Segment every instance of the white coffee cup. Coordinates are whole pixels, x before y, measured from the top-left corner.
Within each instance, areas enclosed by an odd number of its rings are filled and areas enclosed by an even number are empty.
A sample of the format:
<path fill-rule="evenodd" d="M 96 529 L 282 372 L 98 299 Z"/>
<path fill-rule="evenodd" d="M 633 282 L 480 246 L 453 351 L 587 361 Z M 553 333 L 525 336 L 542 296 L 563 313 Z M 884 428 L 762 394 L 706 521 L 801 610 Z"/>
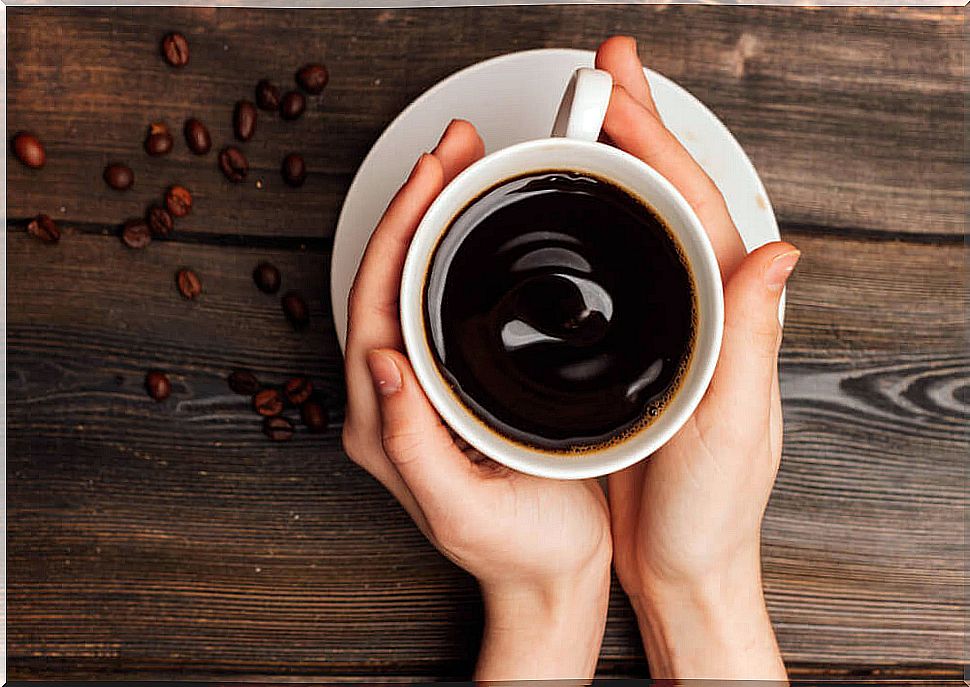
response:
<path fill-rule="evenodd" d="M 426 212 L 413 237 L 403 271 L 400 298 L 401 325 L 407 353 L 420 384 L 444 422 L 472 446 L 496 461 L 524 473 L 550 478 L 571 479 L 596 477 L 620 470 L 648 457 L 676 433 L 695 410 L 709 383 L 719 354 L 723 327 L 723 294 L 718 264 L 706 232 L 687 201 L 665 178 L 639 159 L 597 140 L 611 95 L 612 79 L 608 72 L 585 68 L 577 70 L 569 81 L 550 138 L 525 142 L 494 152 L 467 168 L 447 185 Z M 485 424 L 460 402 L 440 373 L 426 336 L 423 307 L 425 281 L 437 242 L 463 208 L 489 188 L 505 180 L 528 173 L 559 169 L 585 173 L 608 180 L 651 206 L 664 219 L 683 250 L 695 284 L 698 311 L 694 345 L 688 368 L 671 400 L 650 424 L 615 444 L 574 455 L 541 450 L 511 440 Z"/>

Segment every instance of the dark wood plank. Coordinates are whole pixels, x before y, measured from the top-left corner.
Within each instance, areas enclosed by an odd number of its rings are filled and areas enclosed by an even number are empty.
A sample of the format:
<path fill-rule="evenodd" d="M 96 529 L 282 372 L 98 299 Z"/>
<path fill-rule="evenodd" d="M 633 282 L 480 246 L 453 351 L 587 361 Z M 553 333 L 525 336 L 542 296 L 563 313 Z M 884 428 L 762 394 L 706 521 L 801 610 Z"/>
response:
<path fill-rule="evenodd" d="M 968 197 L 963 175 L 964 15 L 958 8 L 905 10 L 577 6 L 300 12 L 201 8 L 131 9 L 12 9 L 8 14 L 9 129 L 36 128 L 48 144 L 49 166 L 36 174 L 8 159 L 8 212 L 17 219 L 45 210 L 77 228 L 53 248 L 29 240 L 16 220 L 8 236 L 8 624 L 10 673 L 15 677 L 83 677 L 344 676 L 467 677 L 474 659 L 481 612 L 473 580 L 436 555 L 386 493 L 344 457 L 338 442 L 344 389 L 327 296 L 330 236 L 346 186 L 370 144 L 400 108 L 431 84 L 462 66 L 511 50 L 548 46 L 592 47 L 607 33 L 634 32 L 649 63 L 708 102 L 740 138 L 765 179 L 786 233 L 805 253 L 790 289 L 782 380 L 786 414 L 786 455 L 765 524 L 765 577 L 772 615 L 793 674 L 814 677 L 959 677 L 965 578 L 961 542 L 970 391 L 963 230 Z M 286 83 L 297 64 L 313 57 L 328 62 L 334 78 L 326 94 L 296 125 L 262 120 L 256 141 L 245 146 L 263 187 L 227 185 L 208 159 L 191 158 L 179 141 L 171 158 L 151 161 L 139 149 L 145 123 L 160 116 L 175 125 L 190 113 L 208 121 L 217 143 L 228 139 L 230 106 L 265 75 Z M 268 444 L 244 399 L 227 392 L 223 376 L 233 365 L 249 365 L 270 383 L 304 372 L 327 394 L 335 423 L 323 437 L 300 433 L 287 447 Z M 174 238 L 138 253 L 124 250 L 107 226 L 135 213 L 176 179 L 194 190 L 198 204 Z M 599 671 L 606 676 L 645 674 L 630 607 L 615 587 Z M 277 300 L 254 290 L 248 273 L 259 259 L 272 259 L 312 303 L 310 331 L 294 334 L 281 318 Z M 194 58 L 187 72 L 170 72 L 155 54 L 158 37 L 174 27 L 189 33 Z M 286 190 L 277 178 L 278 157 L 295 145 L 306 153 L 312 176 L 301 191 Z M 138 180 L 130 194 L 109 193 L 99 178 L 103 163 L 120 157 L 132 163 Z M 147 367 L 164 367 L 174 376 L 174 398 L 159 406 L 146 399 L 140 384 Z M 186 303 L 175 292 L 172 273 L 183 264 L 197 268 L 207 289 L 200 303 Z"/>
<path fill-rule="evenodd" d="M 8 314 L 8 628 L 11 674 L 16 677 L 224 675 L 366 675 L 375 673 L 446 678 L 470 674 L 482 615 L 474 582 L 435 553 L 387 494 L 343 455 L 338 442 L 343 392 L 340 359 L 321 297 L 327 277 L 327 252 L 165 241 L 137 253 L 95 230 L 69 234 L 56 246 L 41 245 L 14 226 L 8 236 L 9 305 Z M 969 321 L 958 268 L 967 251 L 962 245 L 860 241 L 786 232 L 806 252 L 789 292 L 783 375 L 787 452 L 765 524 L 765 577 L 771 611 L 786 658 L 795 664 L 915 666 L 956 664 L 961 654 L 963 556 L 961 531 L 970 393 L 970 360 L 961 337 Z M 224 374 L 238 363 L 250 366 L 270 382 L 304 371 L 330 396 L 335 426 L 324 436 L 300 435 L 286 447 L 267 443 L 246 401 L 225 389 Z M 266 257 L 282 267 L 285 282 L 310 294 L 315 319 L 308 333 L 294 334 L 283 321 L 274 298 L 258 293 L 249 279 L 252 264 Z M 629 607 L 616 587 L 600 665 L 603 675 L 643 674 L 642 653 Z M 185 303 L 175 291 L 171 273 L 182 263 L 197 267 L 207 289 L 200 303 Z M 157 406 L 140 389 L 146 367 L 170 369 L 176 384 L 172 399 Z"/>
<path fill-rule="evenodd" d="M 287 374 L 305 372 L 330 382 L 332 392 L 338 396 L 342 363 L 329 311 L 329 253 L 311 250 L 211 245 L 178 241 L 155 241 L 145 250 L 130 250 L 107 228 L 89 233 L 78 231 L 65 234 L 58 245 L 49 246 L 32 239 L 20 226 L 8 235 L 10 323 L 30 324 L 28 339 L 10 341 L 12 347 L 35 352 L 46 337 L 58 341 L 61 328 L 69 327 L 80 335 L 62 343 L 76 352 L 114 359 L 110 366 L 97 369 L 98 374 L 131 376 L 138 368 L 133 362 L 154 364 L 161 367 L 188 362 L 187 375 L 207 364 L 206 374 L 223 375 L 234 366 L 251 367 L 274 382 L 282 382 Z M 295 332 L 283 316 L 279 295 L 291 289 L 303 294 L 310 309 L 310 324 L 306 331 Z M 257 290 L 251 277 L 254 266 L 264 259 L 278 266 L 282 274 L 281 293 L 271 297 Z M 185 301 L 176 289 L 175 272 L 182 267 L 192 267 L 202 280 L 203 292 L 197 301 Z M 133 378 L 133 390 L 141 381 Z"/>
<path fill-rule="evenodd" d="M 495 7 L 300 11 L 197 8 L 10 8 L 8 44 L 9 129 L 35 128 L 49 147 L 49 165 L 39 174 L 8 162 L 8 212 L 18 218 L 44 211 L 75 221 L 117 223 L 138 212 L 170 182 L 183 182 L 197 193 L 197 211 L 179 225 L 189 231 L 320 237 L 331 235 L 344 191 L 372 141 L 405 104 L 442 77 L 479 60 L 513 50 L 552 46 L 593 48 L 602 37 L 618 31 L 637 35 L 646 62 L 685 85 L 719 114 L 740 139 L 761 172 L 780 218 L 810 226 L 837 226 L 884 233 L 962 235 L 967 206 L 964 135 L 964 13 L 960 8 L 807 10 L 800 8 L 576 5 L 555 7 Z M 321 100 L 312 99 L 307 115 L 295 124 L 261 116 L 256 140 L 244 146 L 255 169 L 248 184 L 231 187 L 215 169 L 214 152 L 202 160 L 189 155 L 180 139 L 170 158 L 150 161 L 140 147 L 147 122 L 161 118 L 178 127 L 186 116 L 199 116 L 210 125 L 217 146 L 229 140 L 231 106 L 265 76 L 289 86 L 293 70 L 306 59 L 322 59 L 331 66 L 332 82 Z M 185 71 L 169 70 L 156 53 L 159 37 L 175 27 L 187 33 L 193 60 Z M 279 159 L 291 148 L 305 152 L 311 176 L 303 190 L 289 190 L 278 180 Z M 99 177 L 105 162 L 126 159 L 136 171 L 136 189 L 126 195 L 107 191 Z"/>

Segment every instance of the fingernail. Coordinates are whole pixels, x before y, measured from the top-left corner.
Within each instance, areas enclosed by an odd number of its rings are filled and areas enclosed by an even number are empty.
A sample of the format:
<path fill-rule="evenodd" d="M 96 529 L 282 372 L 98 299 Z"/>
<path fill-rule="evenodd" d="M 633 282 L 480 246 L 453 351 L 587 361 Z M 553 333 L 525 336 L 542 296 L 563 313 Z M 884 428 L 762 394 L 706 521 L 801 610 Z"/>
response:
<path fill-rule="evenodd" d="M 367 362 L 374 386 L 377 393 L 383 396 L 392 395 L 400 390 L 402 382 L 400 373 L 392 358 L 386 354 L 376 350 L 370 352 L 367 357 Z"/>
<path fill-rule="evenodd" d="M 783 287 L 797 263 L 801 254 L 799 250 L 792 250 L 775 257 L 765 272 L 765 283 L 768 289 L 772 291 L 780 291 Z"/>
<path fill-rule="evenodd" d="M 611 102 L 614 102 L 612 98 L 618 95 L 620 99 L 624 100 L 633 99 L 629 95 L 625 88 L 620 84 L 614 81 L 612 86 L 611 97 Z"/>

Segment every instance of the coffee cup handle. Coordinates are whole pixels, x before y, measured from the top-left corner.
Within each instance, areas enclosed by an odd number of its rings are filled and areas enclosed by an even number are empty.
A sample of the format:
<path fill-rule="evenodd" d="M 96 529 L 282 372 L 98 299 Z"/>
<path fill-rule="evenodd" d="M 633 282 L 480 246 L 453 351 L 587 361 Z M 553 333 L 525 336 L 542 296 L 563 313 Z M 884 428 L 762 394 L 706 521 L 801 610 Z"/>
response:
<path fill-rule="evenodd" d="M 579 68 L 572 75 L 565 89 L 551 132 L 552 137 L 562 137 L 595 142 L 599 136 L 612 92 L 612 76 L 606 71 L 590 68 Z"/>

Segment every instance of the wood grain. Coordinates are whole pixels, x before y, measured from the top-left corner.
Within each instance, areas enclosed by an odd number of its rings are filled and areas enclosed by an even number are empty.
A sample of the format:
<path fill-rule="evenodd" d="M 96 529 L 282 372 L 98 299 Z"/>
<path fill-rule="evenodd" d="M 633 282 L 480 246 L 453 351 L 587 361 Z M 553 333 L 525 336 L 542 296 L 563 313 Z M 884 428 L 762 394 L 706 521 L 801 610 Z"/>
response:
<path fill-rule="evenodd" d="M 7 289 L 8 665 L 11 677 L 163 679 L 468 678 L 476 652 L 482 612 L 474 581 L 435 552 L 388 494 L 344 456 L 339 441 L 345 390 L 327 294 L 332 227 L 353 172 L 381 128 L 418 93 L 457 68 L 511 50 L 548 46 L 593 47 L 601 36 L 621 31 L 638 34 L 644 59 L 709 103 L 740 138 L 765 179 L 787 238 L 804 251 L 789 290 L 781 374 L 786 419 L 785 454 L 763 530 L 766 593 L 783 652 L 795 677 L 960 677 L 964 635 L 966 458 L 970 444 L 970 305 L 966 288 L 965 187 L 963 21 L 960 9 L 810 11 L 766 8 L 601 6 L 292 12 L 199 8 L 8 10 L 8 127 L 35 129 L 47 143 L 49 164 L 35 173 L 8 159 Z M 174 125 L 190 114 L 207 120 L 217 145 L 228 139 L 231 105 L 264 76 L 286 84 L 300 62 L 319 58 L 331 66 L 333 82 L 300 122 L 260 121 L 256 139 L 245 148 L 264 187 L 228 185 L 208 158 L 190 157 L 179 138 L 170 158 L 150 161 L 140 150 L 144 125 L 160 116 Z M 224 376 L 241 364 L 272 384 L 305 373 L 326 396 L 333 425 L 323 436 L 299 432 L 289 445 L 268 443 L 245 399 L 228 391 Z M 137 214 L 173 180 L 194 191 L 197 206 L 171 239 L 131 252 L 114 235 L 122 218 Z M 599 670 L 604 677 L 647 674 L 631 609 L 615 584 Z M 278 299 L 256 291 L 249 272 L 267 258 L 311 304 L 311 326 L 297 334 L 283 320 Z M 187 32 L 194 52 L 187 72 L 172 72 L 157 58 L 157 39 L 173 27 Z M 302 190 L 286 189 L 278 179 L 278 158 L 293 146 L 305 152 L 312 175 Z M 55 247 L 29 238 L 23 219 L 45 209 L 69 229 Z M 125 158 L 136 171 L 136 188 L 127 195 L 109 191 L 99 179 L 103 164 Z M 157 405 L 141 389 L 148 368 L 165 368 L 173 379 L 173 397 Z M 183 265 L 199 272 L 205 292 L 196 304 L 179 298 L 173 275 Z"/>
<path fill-rule="evenodd" d="M 294 11 L 199 8 L 141 9 L 10 8 L 8 45 L 9 129 L 35 129 L 48 146 L 48 167 L 38 173 L 8 163 L 10 217 L 27 217 L 43 210 L 76 221 L 120 223 L 176 180 L 197 192 L 197 212 L 179 224 L 184 230 L 314 237 L 331 235 L 342 198 L 358 164 L 383 127 L 413 98 L 444 76 L 483 59 L 514 50 L 553 46 L 592 48 L 607 34 L 622 32 L 638 36 L 644 61 L 684 85 L 722 117 L 748 151 L 763 176 L 779 217 L 789 222 L 903 234 L 962 235 L 967 210 L 966 149 L 954 143 L 964 136 L 964 14 L 959 7 L 890 12 L 873 9 L 814 11 L 792 8 L 607 6 L 499 7 Z M 215 168 L 215 153 L 196 159 L 178 136 L 173 154 L 161 160 L 149 159 L 140 148 L 148 122 L 163 119 L 178 130 L 186 117 L 198 116 L 210 126 L 216 150 L 231 139 L 230 118 L 234 101 L 251 95 L 256 80 L 266 77 L 290 88 L 294 69 L 310 58 L 330 64 L 332 79 L 322 99 L 312 98 L 306 116 L 291 124 L 261 113 L 256 139 L 243 146 L 254 169 L 246 185 L 229 185 Z M 158 39 L 174 27 L 186 32 L 191 44 L 191 64 L 180 72 L 167 67 L 157 54 Z M 280 159 L 293 148 L 304 152 L 311 175 L 299 192 L 286 188 L 279 178 Z M 107 191 L 99 177 L 105 164 L 116 159 L 126 160 L 136 172 L 135 190 L 122 194 Z"/>
<path fill-rule="evenodd" d="M 365 674 L 375 671 L 457 678 L 469 672 L 481 619 L 475 584 L 433 551 L 389 497 L 341 454 L 338 437 L 342 390 L 339 353 L 318 295 L 326 280 L 327 253 L 165 241 L 136 253 L 99 232 L 76 232 L 52 248 L 12 228 L 8 238 L 11 291 L 9 319 L 9 618 L 12 671 L 35 676 L 78 675 L 89 669 L 136 676 L 166 669 L 284 674 Z M 765 572 L 769 603 L 786 658 L 794 663 L 942 664 L 959 661 L 963 614 L 961 532 L 970 360 L 958 335 L 969 324 L 955 269 L 928 270 L 930 262 L 954 268 L 965 254 L 963 247 L 900 243 L 880 252 L 873 242 L 823 239 L 791 233 L 806 255 L 790 287 L 782 382 L 786 416 L 786 456 L 765 525 Z M 301 434 L 285 448 L 267 443 L 246 400 L 227 391 L 224 375 L 241 363 L 273 383 L 296 371 L 306 373 L 331 398 L 335 428 L 322 438 Z M 248 273 L 259 258 L 279 264 L 286 284 L 300 284 L 311 297 L 314 320 L 309 332 L 296 336 L 282 319 L 275 299 L 257 292 Z M 600 670 L 633 671 L 641 655 L 630 610 L 616 588 Z M 186 303 L 174 290 L 172 265 L 198 266 L 206 290 L 200 303 Z M 161 406 L 146 398 L 140 383 L 148 367 L 167 368 L 175 380 L 173 397 Z M 68 657 L 43 668 L 29 656 L 36 653 Z M 883 274 L 894 274 L 895 294 L 887 298 Z M 942 320 L 953 337 L 929 335 Z M 909 324 L 913 337 L 898 337 L 900 324 Z M 933 308 L 913 308 L 938 294 Z M 881 268 L 865 269 L 877 251 Z"/>

